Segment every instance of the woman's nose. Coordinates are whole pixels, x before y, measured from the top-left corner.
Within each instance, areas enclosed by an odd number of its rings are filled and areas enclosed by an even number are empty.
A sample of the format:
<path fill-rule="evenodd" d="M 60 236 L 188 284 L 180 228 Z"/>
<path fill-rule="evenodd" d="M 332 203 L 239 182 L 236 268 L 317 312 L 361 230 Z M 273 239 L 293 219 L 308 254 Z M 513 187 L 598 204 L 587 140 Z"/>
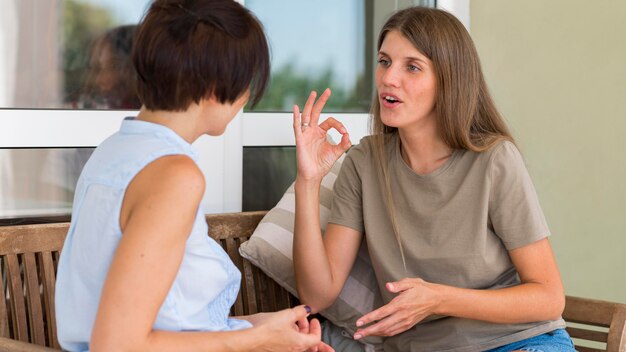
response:
<path fill-rule="evenodd" d="M 397 70 L 394 66 L 391 66 L 386 69 L 385 69 L 381 78 L 383 84 L 389 86 L 397 87 L 399 84 L 399 78 Z"/>

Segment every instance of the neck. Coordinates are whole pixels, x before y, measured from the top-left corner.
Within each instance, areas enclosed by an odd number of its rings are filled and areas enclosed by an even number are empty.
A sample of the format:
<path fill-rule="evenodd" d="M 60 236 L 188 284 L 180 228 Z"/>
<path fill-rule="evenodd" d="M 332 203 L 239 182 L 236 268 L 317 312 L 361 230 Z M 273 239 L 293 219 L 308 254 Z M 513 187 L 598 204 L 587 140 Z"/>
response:
<path fill-rule="evenodd" d="M 192 104 L 186 111 L 177 111 L 149 110 L 143 106 L 135 119 L 158 124 L 159 124 L 169 128 L 190 144 L 202 135 L 198 128 L 198 123 L 200 115 L 200 110 L 197 105 Z"/>
<path fill-rule="evenodd" d="M 401 152 L 404 160 L 417 174 L 428 174 L 434 171 L 446 162 L 452 154 L 453 149 L 444 142 L 433 124 L 422 128 L 408 131 L 403 129 L 399 129 L 399 137 L 401 141 Z"/>

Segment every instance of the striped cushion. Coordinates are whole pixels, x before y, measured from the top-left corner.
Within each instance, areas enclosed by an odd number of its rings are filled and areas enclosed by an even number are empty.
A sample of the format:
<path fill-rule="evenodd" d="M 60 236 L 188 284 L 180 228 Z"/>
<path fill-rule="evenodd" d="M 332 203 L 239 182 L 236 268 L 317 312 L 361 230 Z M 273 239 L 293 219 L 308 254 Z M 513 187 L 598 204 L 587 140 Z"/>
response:
<path fill-rule="evenodd" d="M 262 270 L 284 288 L 296 296 L 296 292 L 292 259 L 295 202 L 294 185 L 292 184 L 275 207 L 269 211 L 260 223 L 249 240 L 241 245 L 239 249 L 241 256 L 247 259 Z M 380 306 L 382 301 L 375 276 L 372 269 L 365 241 L 363 241 L 356 261 L 338 298 L 333 305 L 320 313 L 336 325 L 346 330 L 352 335 L 356 328 L 356 319 Z M 320 222 L 323 232 L 328 221 L 333 193 L 333 186 L 341 167 L 342 157 L 335 164 L 329 173 L 323 178 L 320 191 Z M 379 337 L 370 337 L 363 341 L 376 344 L 380 342 Z"/>

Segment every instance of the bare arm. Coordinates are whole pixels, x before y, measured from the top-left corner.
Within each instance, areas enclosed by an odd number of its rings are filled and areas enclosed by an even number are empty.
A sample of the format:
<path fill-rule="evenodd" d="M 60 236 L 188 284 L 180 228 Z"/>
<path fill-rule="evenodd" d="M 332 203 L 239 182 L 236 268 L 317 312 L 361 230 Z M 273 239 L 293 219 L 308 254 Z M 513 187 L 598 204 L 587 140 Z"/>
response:
<path fill-rule="evenodd" d="M 520 276 L 521 284 L 517 286 L 495 290 L 472 290 L 444 287 L 440 287 L 441 303 L 438 314 L 451 315 L 499 323 L 518 323 L 558 319 L 563 312 L 565 301 L 564 291 L 553 252 L 548 239 L 546 238 L 531 244 L 509 251 L 511 258 Z"/>
<path fill-rule="evenodd" d="M 272 324 L 263 324 L 247 330 L 223 332 L 182 332 L 156 331 L 152 328 L 160 307 L 170 288 L 181 263 L 187 238 L 191 230 L 204 189 L 204 177 L 192 160 L 184 156 L 168 156 L 156 160 L 141 171 L 129 185 L 123 202 L 120 223 L 123 233 L 105 282 L 91 338 L 90 349 L 94 351 L 150 351 L 173 350 L 198 351 L 237 351 L 264 350 L 272 345 L 272 338 L 299 351 L 316 344 L 320 339 L 314 334 L 303 334 L 294 330 L 294 323 L 308 314 L 302 306 L 275 314 Z"/>
<path fill-rule="evenodd" d="M 293 249 L 293 257 L 297 289 L 302 302 L 312 307 L 314 312 L 325 309 L 335 301 L 341 290 L 355 261 L 362 238 L 361 233 L 344 226 L 333 224 L 328 224 L 323 238 L 320 230 L 319 215 L 319 187 L 310 186 L 299 184 L 296 180 L 296 208 L 295 229 Z"/>
<path fill-rule="evenodd" d="M 301 117 L 298 106 L 294 106 L 294 118 L 293 125 L 296 143 L 298 170 L 295 185 L 296 204 L 293 255 L 296 284 L 301 300 L 312 307 L 314 311 L 319 311 L 329 306 L 337 297 L 354 262 L 363 234 L 346 227 L 332 224 L 328 225 L 323 238 L 320 229 L 319 196 L 321 180 L 329 171 L 334 163 L 350 146 L 348 134 L 343 125 L 331 117 L 318 125 L 318 121 L 323 107 L 330 95 L 328 88 L 315 103 L 316 93 L 312 91 L 305 105 Z M 331 127 L 342 133 L 342 141 L 337 145 L 333 145 L 325 138 Z"/>
<path fill-rule="evenodd" d="M 552 250 L 548 239 L 543 239 L 531 244 L 510 251 L 510 256 L 521 278 L 521 284 L 513 287 L 493 290 L 482 290 L 466 289 L 429 283 L 419 279 L 407 279 L 387 284 L 387 290 L 399 294 L 390 303 L 362 317 L 356 325 L 362 325 L 379 320 L 379 322 L 356 332 L 356 338 L 372 335 L 393 336 L 408 329 L 429 315 L 436 314 L 473 319 L 496 323 L 520 323 L 558 319 L 563 311 L 565 301 L 563 287 Z"/>

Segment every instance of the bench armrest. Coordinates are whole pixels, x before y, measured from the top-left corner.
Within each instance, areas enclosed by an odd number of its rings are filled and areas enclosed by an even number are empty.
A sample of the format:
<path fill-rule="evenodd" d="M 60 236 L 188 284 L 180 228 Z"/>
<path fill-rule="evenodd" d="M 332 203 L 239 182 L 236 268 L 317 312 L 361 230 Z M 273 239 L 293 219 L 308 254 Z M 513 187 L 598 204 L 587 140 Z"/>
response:
<path fill-rule="evenodd" d="M 46 347 L 34 344 L 18 341 L 3 337 L 0 337 L 0 352 L 58 352 L 58 350 L 53 349 Z"/>

